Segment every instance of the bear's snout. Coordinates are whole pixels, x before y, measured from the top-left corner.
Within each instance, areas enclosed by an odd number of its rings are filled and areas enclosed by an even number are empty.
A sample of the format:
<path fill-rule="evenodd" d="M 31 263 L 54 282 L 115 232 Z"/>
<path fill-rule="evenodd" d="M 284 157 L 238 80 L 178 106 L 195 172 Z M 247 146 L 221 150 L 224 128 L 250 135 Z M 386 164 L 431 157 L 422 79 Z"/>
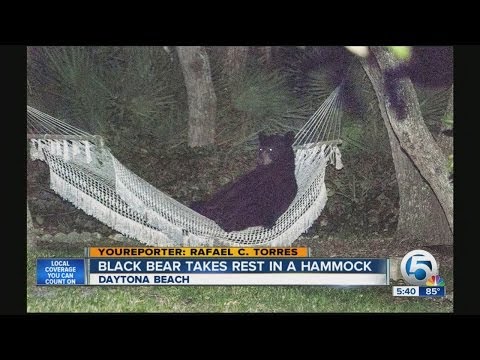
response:
<path fill-rule="evenodd" d="M 260 152 L 258 157 L 257 159 L 257 163 L 260 165 L 264 165 L 264 166 L 268 165 L 272 163 L 272 159 L 270 155 L 268 153 L 264 152 Z"/>

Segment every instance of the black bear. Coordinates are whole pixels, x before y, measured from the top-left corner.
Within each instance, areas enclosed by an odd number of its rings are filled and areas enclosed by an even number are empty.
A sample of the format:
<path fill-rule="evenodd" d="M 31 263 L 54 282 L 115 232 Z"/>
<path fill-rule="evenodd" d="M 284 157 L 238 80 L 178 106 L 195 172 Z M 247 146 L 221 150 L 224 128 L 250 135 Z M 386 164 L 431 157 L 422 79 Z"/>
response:
<path fill-rule="evenodd" d="M 190 208 L 215 221 L 226 232 L 236 231 L 255 226 L 272 227 L 280 216 L 285 212 L 296 195 L 297 191 L 297 185 L 295 175 L 295 158 L 292 146 L 294 139 L 294 132 L 289 132 L 284 135 L 265 135 L 262 131 L 259 135 L 259 144 L 256 168 L 235 181 L 228 184 L 213 195 L 207 201 L 192 203 Z"/>

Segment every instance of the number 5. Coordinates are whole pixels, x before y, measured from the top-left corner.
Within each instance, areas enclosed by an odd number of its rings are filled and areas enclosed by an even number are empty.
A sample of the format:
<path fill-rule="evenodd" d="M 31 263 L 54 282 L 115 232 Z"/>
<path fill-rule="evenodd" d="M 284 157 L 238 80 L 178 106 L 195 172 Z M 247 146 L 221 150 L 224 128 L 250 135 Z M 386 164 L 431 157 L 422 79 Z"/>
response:
<path fill-rule="evenodd" d="M 412 256 L 410 265 L 410 269 L 408 270 L 408 274 L 412 274 L 416 272 L 417 270 L 421 270 L 425 272 L 425 276 L 424 277 L 431 271 L 431 267 L 432 267 L 431 261 L 427 260 L 424 259 L 427 259 L 423 256 Z"/>

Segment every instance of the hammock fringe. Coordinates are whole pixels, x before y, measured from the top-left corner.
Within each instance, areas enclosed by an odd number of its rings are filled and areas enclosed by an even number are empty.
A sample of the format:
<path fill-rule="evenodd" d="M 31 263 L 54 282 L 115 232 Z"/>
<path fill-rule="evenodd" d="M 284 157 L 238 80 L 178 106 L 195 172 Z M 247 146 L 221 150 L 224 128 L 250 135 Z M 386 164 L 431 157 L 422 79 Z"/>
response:
<path fill-rule="evenodd" d="M 91 135 L 27 105 L 27 124 L 31 125 L 29 134 L 31 159 L 45 161 L 50 167 L 50 188 L 78 208 L 126 236 L 136 239 L 147 245 L 164 247 L 175 246 L 288 246 L 310 227 L 324 209 L 327 199 L 327 192 L 324 180 L 326 164 L 334 164 L 337 171 L 343 167 L 338 143 L 340 127 L 336 125 L 340 120 L 339 87 L 322 104 L 297 135 L 294 143 L 295 159 L 295 172 L 298 188 L 297 196 L 271 229 L 256 227 L 230 233 L 226 233 L 213 221 L 197 213 L 156 188 L 130 171 L 120 163 L 103 143 Z M 338 129 L 337 133 L 331 133 L 331 129 Z M 38 129 L 44 130 L 39 134 Z"/>

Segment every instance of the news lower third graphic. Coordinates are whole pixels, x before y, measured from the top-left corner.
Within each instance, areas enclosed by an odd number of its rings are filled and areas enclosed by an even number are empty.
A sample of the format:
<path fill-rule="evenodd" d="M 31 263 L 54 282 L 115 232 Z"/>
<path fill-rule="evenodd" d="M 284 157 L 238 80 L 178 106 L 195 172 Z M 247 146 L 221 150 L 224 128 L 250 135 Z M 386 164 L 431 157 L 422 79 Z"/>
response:
<path fill-rule="evenodd" d="M 273 251 L 255 248 L 237 248 L 233 249 L 207 248 L 129 248 L 116 248 L 86 248 L 84 259 L 37 259 L 37 285 L 192 285 L 389 285 L 389 259 L 365 258 L 310 258 L 309 248 L 277 248 Z"/>
<path fill-rule="evenodd" d="M 85 285 L 86 275 L 85 271 L 86 269 L 84 259 L 55 259 L 37 259 L 37 285 Z"/>
<path fill-rule="evenodd" d="M 424 250 L 413 250 L 406 254 L 403 258 L 400 265 L 402 276 L 407 284 L 411 286 L 392 286 L 393 296 L 407 296 L 440 297 L 446 295 L 445 282 L 438 273 L 438 264 L 432 254 Z"/>

